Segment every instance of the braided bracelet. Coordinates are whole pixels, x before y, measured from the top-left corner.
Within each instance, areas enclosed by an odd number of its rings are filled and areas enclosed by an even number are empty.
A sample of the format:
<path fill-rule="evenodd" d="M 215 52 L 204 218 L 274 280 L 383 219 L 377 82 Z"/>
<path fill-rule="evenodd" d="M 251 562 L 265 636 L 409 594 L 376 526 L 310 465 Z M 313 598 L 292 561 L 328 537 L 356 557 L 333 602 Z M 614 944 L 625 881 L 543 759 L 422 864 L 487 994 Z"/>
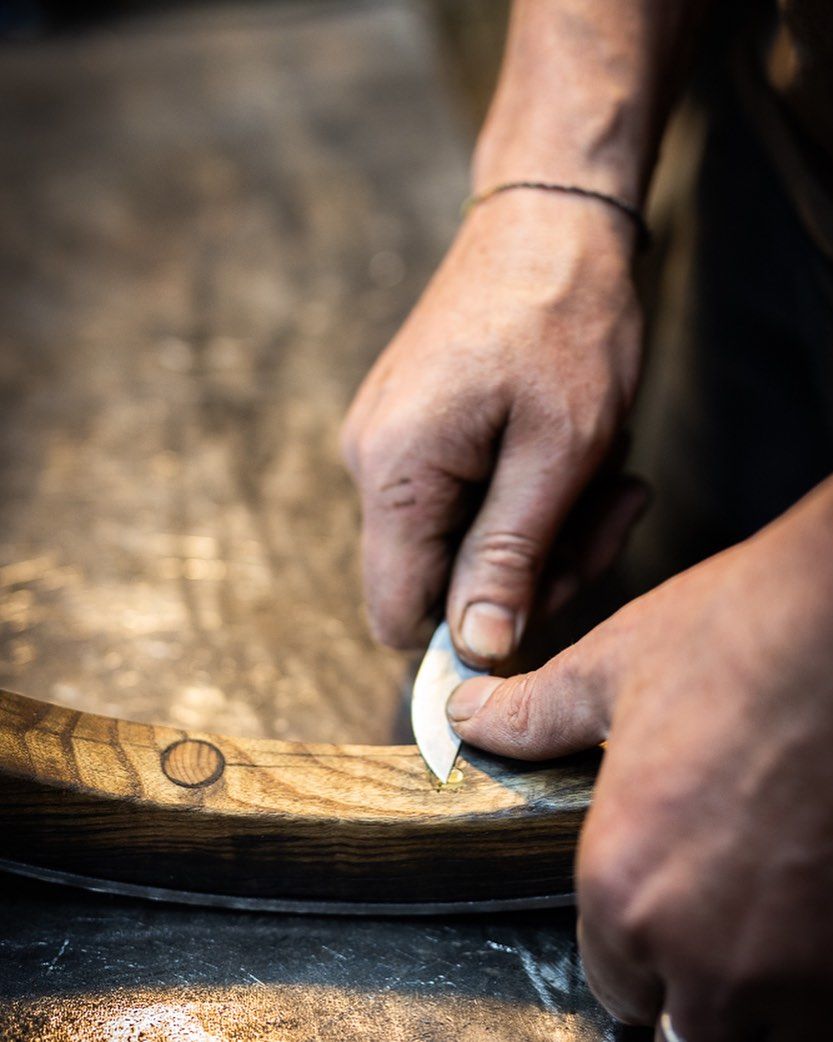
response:
<path fill-rule="evenodd" d="M 575 195 L 600 201 L 617 209 L 631 220 L 636 225 L 639 247 L 644 250 L 650 245 L 651 235 L 644 216 L 640 209 L 626 200 L 596 190 L 568 184 L 534 181 L 516 181 L 502 183 L 470 196 L 464 202 L 461 208 L 463 217 L 474 207 L 500 193 L 517 189 L 531 189 Z"/>

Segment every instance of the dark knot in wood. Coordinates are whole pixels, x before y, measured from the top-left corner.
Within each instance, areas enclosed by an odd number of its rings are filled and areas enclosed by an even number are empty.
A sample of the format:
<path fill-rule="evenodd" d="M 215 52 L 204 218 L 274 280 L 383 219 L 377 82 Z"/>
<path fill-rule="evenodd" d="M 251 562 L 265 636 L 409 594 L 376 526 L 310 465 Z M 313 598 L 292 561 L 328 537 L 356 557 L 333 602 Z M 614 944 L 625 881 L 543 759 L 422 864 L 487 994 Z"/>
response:
<path fill-rule="evenodd" d="M 178 785 L 186 787 L 202 787 L 210 785 L 217 781 L 223 773 L 225 762 L 223 755 L 217 747 L 207 741 L 194 739 L 182 739 L 171 744 L 163 752 L 161 758 L 162 769 L 168 779 Z"/>

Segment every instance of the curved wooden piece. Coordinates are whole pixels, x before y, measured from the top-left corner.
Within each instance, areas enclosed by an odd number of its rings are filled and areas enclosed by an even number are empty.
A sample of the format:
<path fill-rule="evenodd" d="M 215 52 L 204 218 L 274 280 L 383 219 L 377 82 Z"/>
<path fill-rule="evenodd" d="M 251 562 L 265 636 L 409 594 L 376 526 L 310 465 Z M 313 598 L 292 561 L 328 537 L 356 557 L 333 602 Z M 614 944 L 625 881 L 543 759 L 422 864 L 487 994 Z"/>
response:
<path fill-rule="evenodd" d="M 598 765 L 598 754 L 542 765 L 520 765 L 467 752 L 457 782 L 437 790 L 415 747 L 314 745 L 210 735 L 92 715 L 2 691 L 0 703 L 0 857 L 42 870 L 71 873 L 118 883 L 251 898 L 390 904 L 508 901 L 571 893 L 574 849 Z"/>

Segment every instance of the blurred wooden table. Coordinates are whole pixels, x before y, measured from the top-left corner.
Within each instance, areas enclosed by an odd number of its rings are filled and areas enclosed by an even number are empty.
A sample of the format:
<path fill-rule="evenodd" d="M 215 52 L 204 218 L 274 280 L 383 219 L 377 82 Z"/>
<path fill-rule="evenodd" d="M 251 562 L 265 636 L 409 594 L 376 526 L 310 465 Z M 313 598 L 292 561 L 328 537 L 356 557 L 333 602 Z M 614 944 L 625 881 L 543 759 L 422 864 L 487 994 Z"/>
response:
<path fill-rule="evenodd" d="M 429 29 L 414 7 L 394 3 L 316 9 L 230 6 L 144 18 L 78 36 L 7 48 L 0 67 L 0 165 L 5 189 L 0 207 L 1 400 L 0 617 L 3 656 L 0 685 L 87 709 L 260 736 L 383 743 L 398 735 L 405 661 L 373 645 L 362 617 L 357 558 L 358 507 L 337 453 L 337 429 L 353 389 L 415 298 L 452 233 L 465 184 L 465 153 L 430 55 Z"/>
<path fill-rule="evenodd" d="M 89 710 L 234 733 L 331 741 L 387 742 L 407 737 L 401 712 L 410 663 L 373 645 L 362 618 L 357 559 L 358 507 L 336 454 L 336 430 L 352 391 L 418 293 L 451 236 L 466 185 L 463 122 L 446 90 L 423 7 L 403 2 L 227 6 L 161 13 L 71 36 L 7 47 L 0 57 L 0 246 L 2 499 L 0 503 L 0 686 Z M 4 879 L 0 924 L 0 1034 L 4 1039 L 216 1042 L 220 1039 L 589 1040 L 618 1037 L 581 982 L 570 914 L 500 917 L 442 923 L 294 919 L 154 906 Z"/>

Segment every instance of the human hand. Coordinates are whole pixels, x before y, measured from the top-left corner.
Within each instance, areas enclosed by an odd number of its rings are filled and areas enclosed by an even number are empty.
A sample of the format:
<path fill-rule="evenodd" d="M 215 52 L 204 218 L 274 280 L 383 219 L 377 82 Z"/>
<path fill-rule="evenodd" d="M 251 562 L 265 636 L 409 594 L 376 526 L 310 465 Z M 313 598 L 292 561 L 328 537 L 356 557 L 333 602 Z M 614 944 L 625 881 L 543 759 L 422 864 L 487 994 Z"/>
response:
<path fill-rule="evenodd" d="M 562 523 L 606 454 L 633 394 L 638 373 L 640 321 L 630 276 L 633 230 L 628 219 L 596 201 L 520 192 L 493 198 L 471 213 L 425 294 L 361 387 L 344 426 L 343 449 L 362 498 L 364 579 L 370 620 L 379 639 L 398 647 L 418 646 L 447 592 L 446 613 L 457 649 L 471 664 L 486 665 L 506 658 L 516 647 L 534 602 L 538 582 Z M 594 520 L 600 531 L 591 556 L 606 565 L 644 504 L 643 490 L 630 484 L 620 489 Z"/>
<path fill-rule="evenodd" d="M 593 804 L 584 828 L 577 863 L 580 942 L 589 983 L 607 1008 L 626 1023 L 653 1023 L 663 1008 L 685 1042 L 798 1042 L 823 1037 L 833 981 L 833 488 L 832 478 L 783 518 L 751 540 L 684 573 L 626 607 L 538 671 L 503 681 L 487 677 L 462 684 L 450 701 L 449 714 L 458 733 L 468 742 L 503 755 L 534 759 L 561 755 L 608 740 Z"/>

